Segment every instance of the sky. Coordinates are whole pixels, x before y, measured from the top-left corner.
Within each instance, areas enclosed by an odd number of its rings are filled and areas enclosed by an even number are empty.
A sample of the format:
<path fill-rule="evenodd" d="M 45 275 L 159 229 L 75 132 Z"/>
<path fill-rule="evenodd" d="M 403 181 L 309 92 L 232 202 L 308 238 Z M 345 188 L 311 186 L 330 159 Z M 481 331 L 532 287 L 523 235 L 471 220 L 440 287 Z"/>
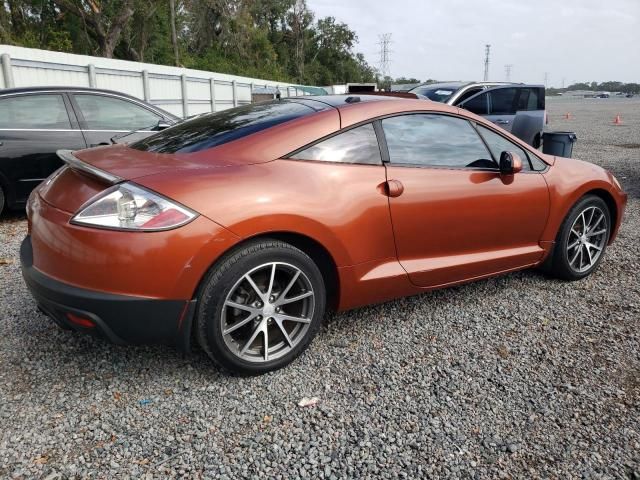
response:
<path fill-rule="evenodd" d="M 546 74 L 549 87 L 560 87 L 577 82 L 605 81 L 640 82 L 640 0 L 356 0 L 307 0 L 307 4 L 317 17 L 333 16 L 356 32 L 359 41 L 354 50 L 363 53 L 371 65 L 379 67 L 379 34 L 392 33 L 390 75 L 394 78 L 401 76 L 421 79 L 456 80 L 483 80 L 485 43 L 491 45 L 489 80 L 506 81 L 505 65 L 512 64 L 511 81 L 544 84 Z"/>

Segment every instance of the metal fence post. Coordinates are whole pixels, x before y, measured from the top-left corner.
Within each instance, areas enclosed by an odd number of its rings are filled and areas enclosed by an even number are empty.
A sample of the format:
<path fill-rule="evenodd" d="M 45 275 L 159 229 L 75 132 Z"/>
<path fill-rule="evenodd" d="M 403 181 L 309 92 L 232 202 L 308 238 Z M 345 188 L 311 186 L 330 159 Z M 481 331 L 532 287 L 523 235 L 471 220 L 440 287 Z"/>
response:
<path fill-rule="evenodd" d="M 144 99 L 146 102 L 150 102 L 150 90 L 149 77 L 149 73 L 146 69 L 142 71 L 143 91 Z"/>
<path fill-rule="evenodd" d="M 237 85 L 235 80 L 233 80 L 232 83 L 232 90 L 233 106 L 236 107 L 238 106 L 237 91 Z"/>
<path fill-rule="evenodd" d="M 216 112 L 216 105 L 215 84 L 215 80 L 214 78 L 210 78 L 210 88 L 211 106 L 211 110 L 212 112 Z"/>
<path fill-rule="evenodd" d="M 2 69 L 5 87 L 6 88 L 13 88 L 15 84 L 14 83 L 11 61 L 10 55 L 5 53 L 5 54 L 0 55 L 0 62 L 2 65 Z"/>
<path fill-rule="evenodd" d="M 252 82 L 250 85 L 250 103 L 253 103 L 253 97 L 254 85 Z"/>
<path fill-rule="evenodd" d="M 188 103 L 187 82 L 187 77 L 185 73 L 180 76 L 181 80 L 181 90 L 182 100 L 183 118 L 187 118 L 188 116 L 188 107 L 189 107 Z"/>
<path fill-rule="evenodd" d="M 95 65 L 93 64 L 88 64 L 88 74 L 89 86 L 92 88 L 96 88 L 97 84 L 96 80 L 96 76 Z"/>

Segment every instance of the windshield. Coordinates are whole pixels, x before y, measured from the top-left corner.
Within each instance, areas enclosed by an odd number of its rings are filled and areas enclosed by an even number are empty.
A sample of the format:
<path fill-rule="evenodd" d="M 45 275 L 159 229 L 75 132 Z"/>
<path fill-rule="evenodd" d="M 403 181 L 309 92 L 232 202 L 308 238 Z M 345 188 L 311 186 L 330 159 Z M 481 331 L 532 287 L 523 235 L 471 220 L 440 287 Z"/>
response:
<path fill-rule="evenodd" d="M 424 85 L 414 88 L 410 93 L 415 93 L 426 97 L 433 101 L 444 103 L 446 103 L 451 97 L 460 87 L 446 87 L 434 85 Z"/>
<path fill-rule="evenodd" d="M 274 101 L 247 105 L 218 112 L 206 114 L 189 119 L 161 132 L 129 145 L 138 150 L 160 153 L 187 153 L 200 151 L 232 141 L 285 122 L 311 114 L 316 110 L 304 104 L 285 100 Z"/>

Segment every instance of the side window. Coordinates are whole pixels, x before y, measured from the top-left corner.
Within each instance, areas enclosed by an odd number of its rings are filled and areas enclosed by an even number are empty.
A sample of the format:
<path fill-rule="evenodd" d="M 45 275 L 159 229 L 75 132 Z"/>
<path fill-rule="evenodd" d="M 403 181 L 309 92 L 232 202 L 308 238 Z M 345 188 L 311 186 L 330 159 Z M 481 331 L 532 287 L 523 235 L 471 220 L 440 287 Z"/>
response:
<path fill-rule="evenodd" d="M 28 95 L 18 96 L 0 99 L 0 128 L 7 129 L 71 129 L 71 125 L 62 95 L 54 94 L 42 94 L 38 95 Z"/>
<path fill-rule="evenodd" d="M 128 101 L 108 96 L 85 94 L 74 94 L 75 99 L 87 124 L 87 129 L 100 130 L 126 130 L 126 131 L 148 127 L 150 129 L 161 120 L 160 116 L 140 106 Z"/>
<path fill-rule="evenodd" d="M 528 155 L 522 148 L 508 140 L 502 136 L 483 126 L 477 125 L 478 130 L 482 136 L 491 151 L 496 162 L 498 162 L 503 151 L 508 151 L 516 153 L 521 157 L 523 164 L 523 171 L 530 171 L 531 169 Z"/>
<path fill-rule="evenodd" d="M 310 160 L 334 162 L 347 163 L 370 164 L 378 165 L 382 163 L 381 158 L 378 141 L 372 124 L 367 124 L 362 126 L 348 130 L 329 138 L 290 156 L 290 158 L 300 160 Z"/>
<path fill-rule="evenodd" d="M 536 88 L 520 88 L 517 111 L 529 111 L 544 110 L 544 106 L 541 107 L 541 104 L 539 96 L 540 94 L 540 89 Z"/>
<path fill-rule="evenodd" d="M 475 114 L 480 115 L 488 115 L 488 94 L 484 93 L 486 94 L 481 94 L 467 101 L 462 104 L 459 104 L 461 108 L 463 108 Z"/>
<path fill-rule="evenodd" d="M 467 99 L 473 96 L 482 91 L 482 88 L 471 88 L 465 92 L 457 99 L 456 104 L 457 105 L 463 102 Z"/>
<path fill-rule="evenodd" d="M 446 167 L 491 168 L 497 168 L 497 164 L 493 160 L 477 133 L 468 121 L 450 116 L 433 114 L 414 114 L 388 118 L 381 121 L 385 134 L 391 163 Z"/>
<path fill-rule="evenodd" d="M 489 114 L 492 115 L 514 115 L 516 112 L 516 96 L 518 92 L 518 88 L 502 88 L 489 92 L 491 103 Z"/>

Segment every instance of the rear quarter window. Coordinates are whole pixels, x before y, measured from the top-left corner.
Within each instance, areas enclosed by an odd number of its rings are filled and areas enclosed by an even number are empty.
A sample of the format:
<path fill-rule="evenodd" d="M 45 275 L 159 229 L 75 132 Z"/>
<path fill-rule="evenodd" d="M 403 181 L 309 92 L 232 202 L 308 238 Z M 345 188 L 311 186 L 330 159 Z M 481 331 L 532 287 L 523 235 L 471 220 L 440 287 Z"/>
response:
<path fill-rule="evenodd" d="M 269 102 L 253 104 L 204 115 L 181 123 L 130 145 L 131 147 L 139 150 L 160 153 L 190 153 L 204 150 L 245 137 L 249 135 L 292 120 L 312 114 L 317 111 L 306 105 L 292 101 L 281 100 Z"/>

